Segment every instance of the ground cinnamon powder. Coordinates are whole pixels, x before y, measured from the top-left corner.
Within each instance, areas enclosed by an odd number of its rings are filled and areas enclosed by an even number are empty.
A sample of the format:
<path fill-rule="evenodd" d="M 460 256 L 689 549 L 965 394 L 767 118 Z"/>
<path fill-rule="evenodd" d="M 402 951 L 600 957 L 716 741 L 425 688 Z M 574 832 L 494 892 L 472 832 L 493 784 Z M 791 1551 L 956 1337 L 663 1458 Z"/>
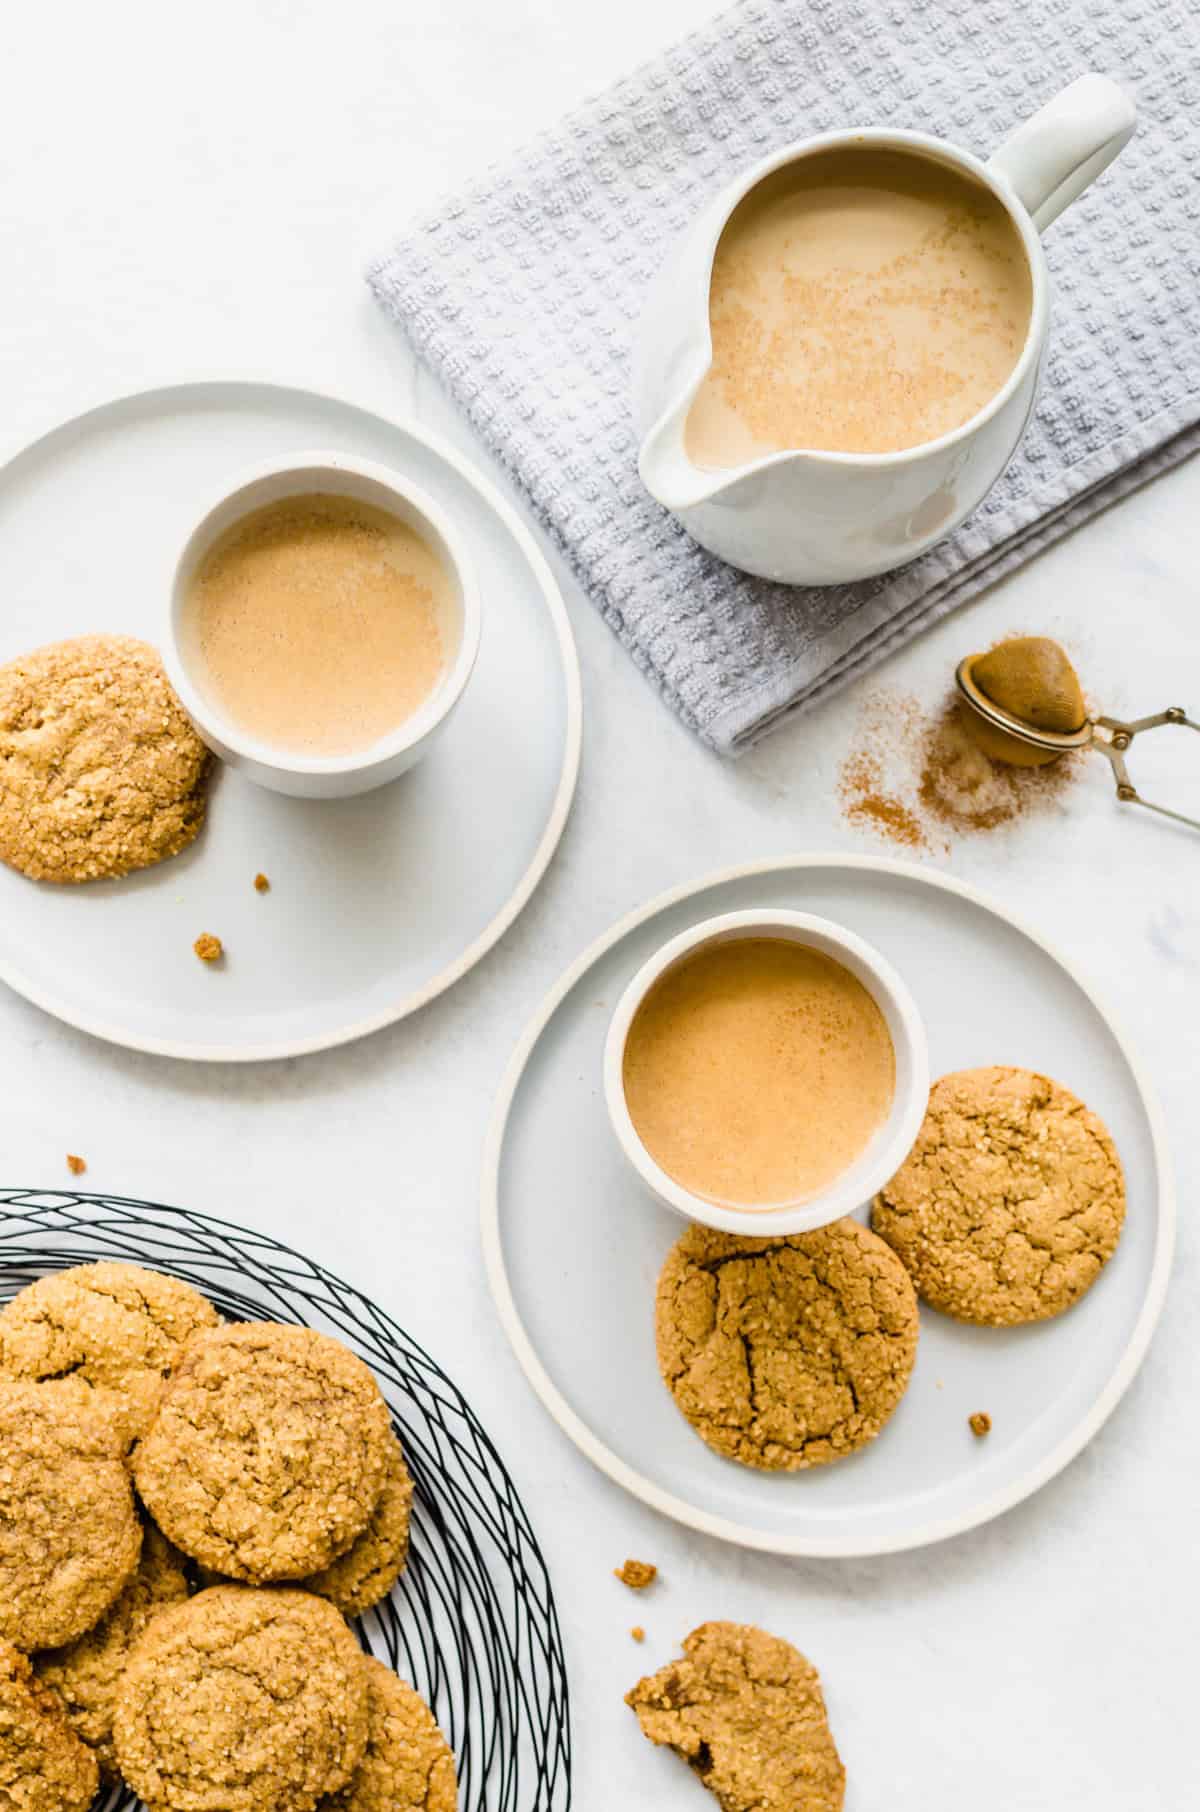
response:
<path fill-rule="evenodd" d="M 853 751 L 846 759 L 840 773 L 839 790 L 845 817 L 859 828 L 870 829 L 900 846 L 915 850 L 929 848 L 926 832 L 918 816 L 904 801 L 885 790 L 881 763 L 864 750 Z"/>
<path fill-rule="evenodd" d="M 951 837 L 992 831 L 1053 807 L 1081 772 L 1080 756 L 1067 756 L 1044 768 L 1021 768 L 993 762 L 970 738 L 958 699 L 948 694 L 931 711 L 911 694 L 879 687 L 864 700 L 853 746 L 841 764 L 838 782 L 839 803 L 846 821 L 910 852 L 947 850 Z"/>

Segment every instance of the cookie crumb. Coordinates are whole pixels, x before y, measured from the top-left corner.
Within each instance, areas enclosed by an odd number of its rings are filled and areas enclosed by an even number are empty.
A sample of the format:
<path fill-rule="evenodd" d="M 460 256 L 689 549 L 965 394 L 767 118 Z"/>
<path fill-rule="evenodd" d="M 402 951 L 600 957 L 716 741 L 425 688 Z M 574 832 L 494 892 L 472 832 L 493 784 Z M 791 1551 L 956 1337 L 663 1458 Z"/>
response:
<path fill-rule="evenodd" d="M 259 872 L 254 877 L 254 887 L 257 892 L 261 894 L 268 892 L 271 884 L 265 873 Z"/>
<path fill-rule="evenodd" d="M 633 1626 L 630 1631 L 630 1635 L 634 1641 L 640 1643 L 644 1641 L 645 1637 L 645 1629 L 641 1626 Z"/>
<path fill-rule="evenodd" d="M 657 1566 L 628 1557 L 622 1566 L 614 1570 L 614 1576 L 630 1589 L 636 1591 L 644 1590 L 652 1584 L 657 1576 Z"/>
<path fill-rule="evenodd" d="M 971 1431 L 976 1437 L 984 1438 L 992 1429 L 992 1420 L 988 1412 L 975 1412 L 968 1418 Z"/>
<path fill-rule="evenodd" d="M 66 1162 L 70 1173 L 75 1176 L 83 1175 L 88 1168 L 85 1158 L 75 1154 L 67 1154 Z"/>
<path fill-rule="evenodd" d="M 198 937 L 193 946 L 195 955 L 203 962 L 207 964 L 213 964 L 220 960 L 225 952 L 221 939 L 213 934 L 204 933 Z"/>

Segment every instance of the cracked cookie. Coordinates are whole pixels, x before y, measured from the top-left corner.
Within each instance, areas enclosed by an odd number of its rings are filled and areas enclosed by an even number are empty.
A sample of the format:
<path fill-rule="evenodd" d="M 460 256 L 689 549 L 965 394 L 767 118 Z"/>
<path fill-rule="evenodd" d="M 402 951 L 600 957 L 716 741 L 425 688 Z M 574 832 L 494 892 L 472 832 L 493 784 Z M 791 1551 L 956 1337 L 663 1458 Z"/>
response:
<path fill-rule="evenodd" d="M 107 1419 L 33 1383 L 0 1382 L 0 1636 L 27 1652 L 73 1641 L 97 1623 L 133 1575 L 143 1537 L 119 1443 Z"/>
<path fill-rule="evenodd" d="M 458 1800 L 454 1758 L 432 1714 L 419 1694 L 373 1657 L 365 1662 L 368 1690 L 368 1737 L 365 1757 L 348 1787 L 321 1802 L 320 1812 L 457 1812 Z"/>
<path fill-rule="evenodd" d="M 654 1744 L 671 1746 L 692 1768 L 725 1812 L 842 1812 L 846 1775 L 829 1727 L 818 1673 L 793 1646 L 752 1626 L 709 1621 L 684 1639 L 684 1657 L 640 1681 L 625 1697 L 646 1735 Z"/>
<path fill-rule="evenodd" d="M 218 1313 L 205 1298 L 181 1280 L 131 1264 L 105 1261 L 46 1275 L 19 1292 L 0 1313 L 0 1376 L 30 1380 L 74 1380 L 96 1392 L 97 1406 L 113 1413 L 127 1442 L 143 1433 L 153 1418 L 161 1391 L 186 1342 L 195 1332 L 218 1325 Z"/>
<path fill-rule="evenodd" d="M 387 1478 L 366 1528 L 347 1551 L 322 1570 L 297 1582 L 307 1589 L 329 1600 L 347 1617 L 359 1617 L 387 1596 L 404 1569 L 408 1557 L 410 1512 L 414 1488 L 399 1441 L 392 1435 L 390 1440 Z"/>
<path fill-rule="evenodd" d="M 331 1604 L 299 1590 L 218 1586 L 157 1615 L 136 1643 L 118 1688 L 114 1725 L 115 1746 L 121 1774 L 136 1794 L 160 1812 L 311 1812 L 323 1796 L 347 1785 L 362 1760 L 367 1741 L 367 1675 L 363 1656 L 348 1626 Z"/>
<path fill-rule="evenodd" d="M 33 1677 L 28 1659 L 8 1644 L 0 1640 L 0 1805 L 8 1812 L 88 1812 L 99 1786 L 96 1760 L 73 1731 L 54 1695 Z"/>
<path fill-rule="evenodd" d="M 848 1218 L 808 1233 L 783 1238 L 735 1236 L 692 1224 L 669 1253 L 657 1286 L 656 1327 L 659 1367 L 678 1407 L 704 1441 L 722 1456 L 759 1469 L 794 1471 L 842 1458 L 873 1439 L 896 1408 L 907 1386 L 916 1355 L 919 1313 L 912 1283 L 894 1253 L 870 1231 Z"/>
<path fill-rule="evenodd" d="M 189 1343 L 162 1397 L 159 1415 L 135 1454 L 134 1477 L 143 1501 L 166 1535 L 184 1552 L 217 1574 L 258 1584 L 276 1580 L 301 1581 L 343 1554 L 366 1529 L 388 1479 L 393 1437 L 388 1413 L 371 1371 L 340 1342 L 307 1328 L 268 1323 L 242 1323 L 197 1336 Z"/>
<path fill-rule="evenodd" d="M 123 875 L 177 854 L 193 840 L 203 824 L 209 754 L 170 688 L 158 652 L 148 644 L 125 636 L 87 636 L 42 647 L 0 667 L 0 859 L 34 879 L 65 884 Z"/>
<path fill-rule="evenodd" d="M 1118 1244 L 1125 1213 L 1125 1190 L 1121 1163 L 1105 1124 L 1076 1097 L 1047 1077 L 1019 1068 L 994 1067 L 953 1072 L 934 1083 L 925 1120 L 908 1159 L 874 1201 L 871 1224 L 902 1259 L 924 1301 L 959 1320 L 1002 1327 L 1050 1318 L 1073 1306 L 1091 1287 Z"/>
<path fill-rule="evenodd" d="M 116 1693 L 130 1651 L 154 1616 L 167 1606 L 187 1599 L 190 1590 L 182 1558 L 152 1524 L 146 1530 L 136 1573 L 97 1626 L 68 1646 L 37 1655 L 34 1668 L 39 1679 L 59 1696 L 74 1731 L 96 1755 L 102 1775 L 109 1780 L 118 1773 L 111 1731 Z"/>

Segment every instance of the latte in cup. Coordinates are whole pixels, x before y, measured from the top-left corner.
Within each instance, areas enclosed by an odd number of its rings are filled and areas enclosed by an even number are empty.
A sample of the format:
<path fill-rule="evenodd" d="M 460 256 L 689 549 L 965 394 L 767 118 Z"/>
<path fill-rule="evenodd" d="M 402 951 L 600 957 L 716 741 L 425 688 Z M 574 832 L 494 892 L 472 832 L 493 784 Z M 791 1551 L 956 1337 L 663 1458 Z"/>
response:
<path fill-rule="evenodd" d="M 461 636 L 458 582 L 426 537 L 385 509 L 342 495 L 304 493 L 257 508 L 227 528 L 199 563 L 186 590 L 179 632 L 194 682 L 230 723 L 278 750 L 305 756 L 340 756 L 364 751 L 402 726 L 428 699 L 457 655 Z"/>
<path fill-rule="evenodd" d="M 820 1194 L 858 1159 L 890 1116 L 896 1089 L 896 1054 L 884 1015 L 872 995 L 848 968 L 820 950 L 787 937 L 753 936 L 713 941 L 685 957 L 653 983 L 634 1015 L 623 1048 L 623 1088 L 629 1115 L 640 1142 L 661 1170 L 681 1187 L 720 1207 L 751 1210 L 802 1202 Z"/>
<path fill-rule="evenodd" d="M 716 247 L 709 298 L 712 363 L 686 419 L 687 455 L 702 468 L 733 468 L 785 449 L 882 454 L 911 449 L 965 425 L 1001 390 L 1020 359 L 1031 323 L 1033 279 L 1019 232 L 999 198 L 965 172 L 928 155 L 866 146 L 817 151 L 765 179 L 735 208 Z"/>

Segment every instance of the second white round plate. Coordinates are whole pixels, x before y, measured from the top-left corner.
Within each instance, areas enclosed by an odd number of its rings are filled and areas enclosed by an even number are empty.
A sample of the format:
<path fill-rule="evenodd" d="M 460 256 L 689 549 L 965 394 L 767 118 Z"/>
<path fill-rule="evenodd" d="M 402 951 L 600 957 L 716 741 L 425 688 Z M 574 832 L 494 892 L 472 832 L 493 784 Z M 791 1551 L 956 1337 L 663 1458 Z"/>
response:
<path fill-rule="evenodd" d="M 606 933 L 563 977 L 521 1040 L 500 1093 L 488 1138 L 482 1200 L 485 1255 L 500 1315 L 526 1375 L 553 1416 L 591 1461 L 648 1504 L 694 1528 L 748 1546 L 794 1556 L 860 1556 L 921 1546 L 981 1524 L 1028 1496 L 1068 1463 L 1104 1422 L 1138 1368 L 1161 1308 L 1173 1249 L 1175 1208 L 1160 1115 L 1133 1058 L 1101 1005 L 1061 955 L 970 888 L 912 866 L 867 858 L 810 857 L 722 873 L 656 900 Z M 876 1442 L 845 1461 L 793 1475 L 759 1473 L 713 1455 L 678 1413 L 660 1379 L 655 1357 L 654 1298 L 658 1271 L 682 1224 L 642 1192 L 618 1150 L 605 1114 L 601 1065 L 608 1015 L 631 975 L 660 944 L 703 917 L 753 907 L 793 908 L 837 920 L 871 942 L 906 977 L 927 1023 L 932 1074 L 986 1064 L 1019 1065 L 1051 1074 L 1081 1096 L 1108 1122 L 1126 1168 L 1129 1210 L 1119 1250 L 1085 1300 L 1057 1320 L 1010 1330 L 974 1329 L 923 1308 L 917 1368 L 903 1402 Z M 975 1411 L 990 1413 L 994 1430 L 981 1441 L 967 1427 Z"/>
<path fill-rule="evenodd" d="M 232 1061 L 291 1056 L 345 1042 L 405 1016 L 451 985 L 495 943 L 528 900 L 555 850 L 573 798 L 580 749 L 581 701 L 577 657 L 562 597 L 546 563 L 514 510 L 455 451 L 404 425 L 340 399 L 263 383 L 213 382 L 158 389 L 107 404 L 53 430 L 0 468 L 0 662 L 52 640 L 84 633 L 127 633 L 161 644 L 173 562 L 201 512 L 242 470 L 264 459 L 322 446 L 390 464 L 440 503 L 474 553 L 485 617 L 479 662 L 454 720 L 429 756 L 394 784 L 346 801 L 312 801 L 268 793 L 231 770 L 217 769 L 205 831 L 183 855 L 124 879 L 76 887 L 39 885 L 0 865 L 0 978 L 54 1015 L 102 1038 L 167 1056 Z M 199 933 L 220 936 L 228 957 L 212 972 L 191 953 Z M 255 893 L 256 872 L 268 874 L 270 893 Z"/>

